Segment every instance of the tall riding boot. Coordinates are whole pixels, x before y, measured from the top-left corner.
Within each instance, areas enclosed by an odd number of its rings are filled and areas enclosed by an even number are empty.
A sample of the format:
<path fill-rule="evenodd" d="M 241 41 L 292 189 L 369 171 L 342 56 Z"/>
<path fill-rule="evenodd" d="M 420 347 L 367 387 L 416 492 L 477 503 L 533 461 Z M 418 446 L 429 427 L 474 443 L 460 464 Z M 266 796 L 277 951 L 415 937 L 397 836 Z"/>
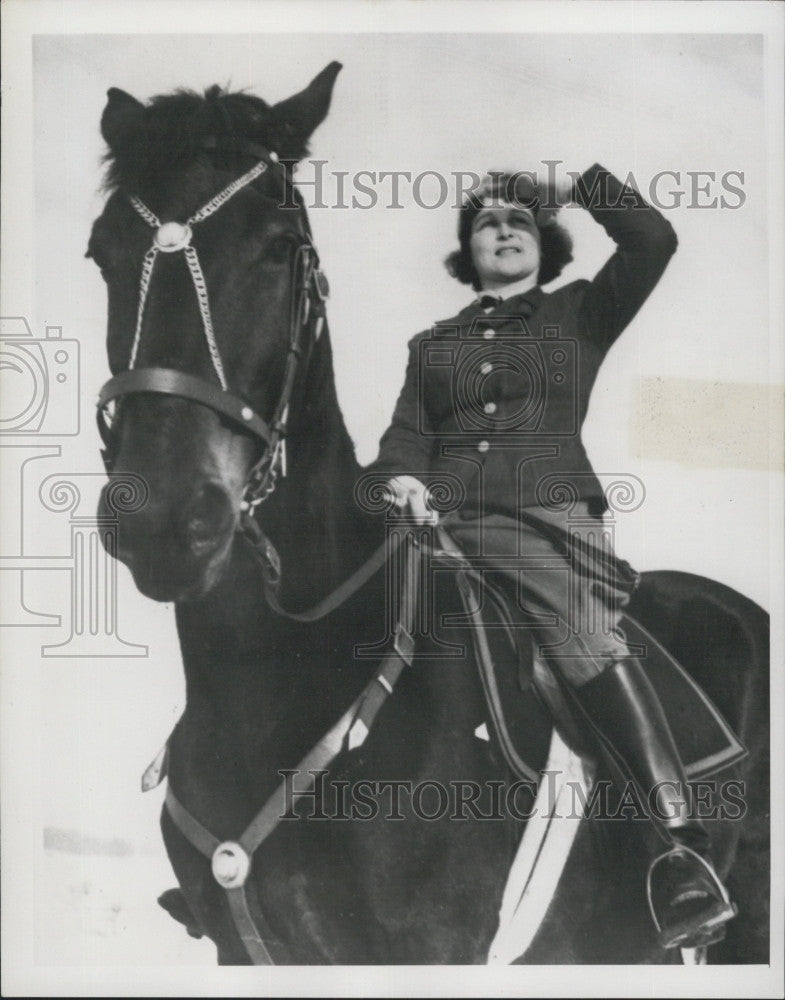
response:
<path fill-rule="evenodd" d="M 737 912 L 712 866 L 709 856 L 709 838 L 703 823 L 692 814 L 690 790 L 682 762 L 657 694 L 637 658 L 629 658 L 615 663 L 589 682 L 571 691 L 593 724 L 623 762 L 625 771 L 634 781 L 655 812 L 654 819 L 663 825 L 674 842 L 674 847 L 652 860 L 648 875 L 648 896 L 662 947 L 697 947 L 718 942 L 725 934 L 725 925 Z"/>

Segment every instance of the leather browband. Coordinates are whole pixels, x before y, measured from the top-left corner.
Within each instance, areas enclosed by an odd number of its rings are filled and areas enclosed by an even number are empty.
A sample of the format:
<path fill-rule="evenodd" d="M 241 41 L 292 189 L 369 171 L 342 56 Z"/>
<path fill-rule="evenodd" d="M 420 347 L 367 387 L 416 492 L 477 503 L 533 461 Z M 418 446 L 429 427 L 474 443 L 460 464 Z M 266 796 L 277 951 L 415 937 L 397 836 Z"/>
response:
<path fill-rule="evenodd" d="M 156 367 L 133 369 L 118 374 L 105 383 L 100 392 L 98 400 L 99 411 L 103 411 L 113 399 L 131 393 L 146 392 L 177 396 L 199 403 L 223 415 L 263 440 L 269 447 L 272 442 L 272 433 L 267 423 L 246 403 L 238 397 L 195 376 L 170 369 Z"/>
<path fill-rule="evenodd" d="M 271 156 L 271 151 L 265 146 L 258 142 L 240 137 L 220 136 L 206 136 L 198 143 L 202 149 L 221 152 L 237 152 L 246 154 L 259 160 L 263 160 L 269 163 L 278 163 L 277 155 Z"/>

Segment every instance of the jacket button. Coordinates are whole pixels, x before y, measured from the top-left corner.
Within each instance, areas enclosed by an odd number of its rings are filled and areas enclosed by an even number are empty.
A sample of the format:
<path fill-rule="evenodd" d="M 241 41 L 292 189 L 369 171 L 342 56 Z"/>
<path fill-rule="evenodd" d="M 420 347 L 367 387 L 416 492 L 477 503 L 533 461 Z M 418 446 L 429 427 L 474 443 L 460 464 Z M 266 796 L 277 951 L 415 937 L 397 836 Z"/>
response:
<path fill-rule="evenodd" d="M 482 331 L 482 335 L 484 339 L 493 339 L 495 336 L 495 332 L 492 328 L 487 328 Z"/>
<path fill-rule="evenodd" d="M 489 402 L 484 405 L 484 412 L 490 415 L 495 413 L 497 409 L 497 404 L 493 402 Z"/>
<path fill-rule="evenodd" d="M 485 453 L 489 450 L 490 446 L 489 442 L 487 440 L 483 440 L 478 443 L 477 448 L 478 452 Z"/>
<path fill-rule="evenodd" d="M 481 374 L 486 375 L 490 374 L 493 370 L 493 365 L 490 361 L 486 361 L 481 365 L 480 370 Z"/>

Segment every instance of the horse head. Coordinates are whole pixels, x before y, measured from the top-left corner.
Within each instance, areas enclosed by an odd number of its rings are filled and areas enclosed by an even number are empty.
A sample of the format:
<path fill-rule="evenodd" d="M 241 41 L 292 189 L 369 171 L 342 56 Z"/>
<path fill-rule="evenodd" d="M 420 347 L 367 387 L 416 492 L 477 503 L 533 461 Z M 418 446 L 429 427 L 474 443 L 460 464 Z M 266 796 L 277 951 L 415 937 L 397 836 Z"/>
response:
<path fill-rule="evenodd" d="M 303 205 L 291 181 L 294 164 L 306 154 L 309 136 L 326 116 L 340 63 L 331 63 L 302 92 L 272 107 L 257 97 L 210 88 L 202 97 L 186 90 L 155 98 L 145 105 L 119 89 L 110 89 L 100 128 L 108 146 L 107 203 L 92 228 L 87 254 L 100 268 L 108 290 L 108 354 L 112 376 L 99 398 L 99 422 L 108 470 L 117 475 L 131 473 L 145 481 L 147 501 L 139 510 L 115 512 L 119 518 L 117 557 L 129 566 L 139 591 L 157 600 L 182 601 L 203 597 L 224 574 L 242 513 L 269 493 L 281 468 L 290 412 L 295 407 L 322 319 L 325 292 Z M 112 505 L 108 486 L 100 499 L 104 514 Z"/>

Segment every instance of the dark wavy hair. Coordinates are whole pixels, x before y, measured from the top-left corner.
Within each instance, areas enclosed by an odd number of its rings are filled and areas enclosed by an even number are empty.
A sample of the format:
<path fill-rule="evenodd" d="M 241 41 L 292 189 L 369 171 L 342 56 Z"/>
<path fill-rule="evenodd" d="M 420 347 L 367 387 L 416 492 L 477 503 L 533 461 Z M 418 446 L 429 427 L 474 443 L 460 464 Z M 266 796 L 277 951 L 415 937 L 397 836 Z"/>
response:
<path fill-rule="evenodd" d="M 445 265 L 452 276 L 462 283 L 471 285 L 475 290 L 479 290 L 479 277 L 473 263 L 470 245 L 473 222 L 480 210 L 492 203 L 509 203 L 530 209 L 533 213 L 539 234 L 541 254 L 538 281 L 541 286 L 557 278 L 572 259 L 573 240 L 568 231 L 556 221 L 556 210 L 548 204 L 547 209 L 541 202 L 540 194 L 527 173 L 505 173 L 495 172 L 486 176 L 478 188 L 471 192 L 460 209 L 458 228 L 459 249 L 449 254 L 445 260 Z"/>

